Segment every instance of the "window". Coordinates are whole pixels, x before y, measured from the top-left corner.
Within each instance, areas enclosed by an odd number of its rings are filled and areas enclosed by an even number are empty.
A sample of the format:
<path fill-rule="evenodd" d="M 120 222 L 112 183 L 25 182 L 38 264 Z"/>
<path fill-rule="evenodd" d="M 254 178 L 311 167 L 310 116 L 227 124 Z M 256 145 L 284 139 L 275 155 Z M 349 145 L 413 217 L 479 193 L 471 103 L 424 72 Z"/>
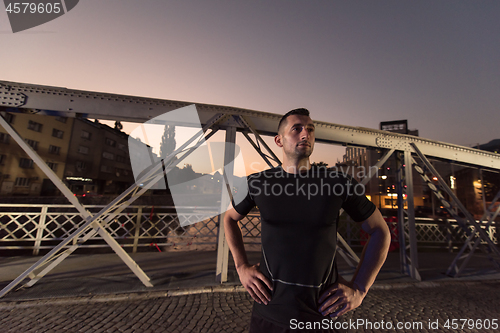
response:
<path fill-rule="evenodd" d="M 101 168 L 101 172 L 107 173 L 111 173 L 113 172 L 113 168 L 109 166 L 105 165 L 102 165 Z"/>
<path fill-rule="evenodd" d="M 130 173 L 127 170 L 119 168 L 116 168 L 115 171 L 116 176 L 118 177 L 122 176 L 126 176 Z"/>
<path fill-rule="evenodd" d="M 38 148 L 38 142 L 30 139 L 25 139 L 25 142 L 30 146 L 36 151 Z"/>
<path fill-rule="evenodd" d="M 66 123 L 67 119 L 66 117 L 59 116 L 54 118 L 56 119 L 54 120 L 60 121 L 58 122 Z"/>
<path fill-rule="evenodd" d="M 60 147 L 51 145 L 49 147 L 49 153 L 52 154 L 59 155 L 60 153 Z"/>
<path fill-rule="evenodd" d="M 78 148 L 78 153 L 84 154 L 88 154 L 89 153 L 89 149 L 88 147 L 80 146 Z"/>
<path fill-rule="evenodd" d="M 9 113 L 3 112 L 1 112 L 1 113 L 6 121 L 9 123 L 13 124 L 14 123 L 15 115 Z"/>
<path fill-rule="evenodd" d="M 117 146 L 116 145 L 116 141 L 109 138 L 106 138 L 105 141 L 106 145 L 113 147 Z"/>
<path fill-rule="evenodd" d="M 114 160 L 114 154 L 108 152 L 104 152 L 103 151 L 102 156 L 105 158 L 110 160 Z"/>
<path fill-rule="evenodd" d="M 47 162 L 47 164 L 51 170 L 52 169 L 55 173 L 57 170 L 57 163 Z"/>
<path fill-rule="evenodd" d="M 121 163 L 125 163 L 127 162 L 127 158 L 123 156 L 119 155 L 116 156 L 116 161 Z"/>
<path fill-rule="evenodd" d="M 401 123 L 402 124 L 390 124 L 382 125 L 382 130 L 386 131 L 390 131 L 405 130 L 405 124 Z"/>
<path fill-rule="evenodd" d="M 29 120 L 28 125 L 28 129 L 38 132 L 40 132 L 42 131 L 42 127 L 43 125 L 39 123 L 35 122 L 31 120 Z"/>
<path fill-rule="evenodd" d="M 4 163 L 6 160 L 6 155 L 1 154 L 0 157 L 0 165 L 4 165 Z"/>
<path fill-rule="evenodd" d="M 60 130 L 54 128 L 52 134 L 53 137 L 56 137 L 62 139 L 63 137 L 64 132 Z"/>
<path fill-rule="evenodd" d="M 81 135 L 82 138 L 90 140 L 91 138 L 91 133 L 84 130 L 82 130 Z"/>
<path fill-rule="evenodd" d="M 119 143 L 118 144 L 118 149 L 122 150 L 123 151 L 127 152 L 127 148 L 126 145 Z"/>
<path fill-rule="evenodd" d="M 387 198 L 383 201 L 385 201 L 385 205 L 388 206 L 392 206 L 392 208 L 398 207 L 397 206 L 397 199 L 395 198 L 391 199 L 387 199 Z"/>
<path fill-rule="evenodd" d="M 30 182 L 29 179 L 30 178 L 25 178 L 17 177 L 15 182 L 15 186 L 24 187 L 28 187 Z"/>
<path fill-rule="evenodd" d="M 6 133 L 0 133 L 0 143 L 3 143 L 8 144 L 9 142 L 10 136 Z"/>
<path fill-rule="evenodd" d="M 33 160 L 25 158 L 20 158 L 19 167 L 22 168 L 33 168 Z"/>
<path fill-rule="evenodd" d="M 83 171 L 87 169 L 87 163 L 83 161 L 77 161 L 75 166 L 77 171 Z"/>

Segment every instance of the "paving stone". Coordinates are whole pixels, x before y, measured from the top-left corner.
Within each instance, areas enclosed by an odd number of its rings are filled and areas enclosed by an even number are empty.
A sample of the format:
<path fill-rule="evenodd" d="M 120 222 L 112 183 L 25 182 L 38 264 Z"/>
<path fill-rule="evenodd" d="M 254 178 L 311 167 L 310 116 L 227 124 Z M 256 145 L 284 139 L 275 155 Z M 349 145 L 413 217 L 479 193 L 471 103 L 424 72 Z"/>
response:
<path fill-rule="evenodd" d="M 51 304 L 40 305 L 33 301 L 30 305 L 11 309 L 0 309 L 2 333 L 35 332 L 144 332 L 148 331 L 161 332 L 247 332 L 253 303 L 247 293 L 226 293 L 200 294 L 159 298 L 97 303 L 83 302 L 69 305 Z M 448 283 L 433 287 L 422 288 L 415 286 L 408 286 L 404 288 L 380 289 L 371 290 L 360 307 L 339 318 L 336 322 L 345 323 L 362 319 L 364 323 L 346 331 L 351 332 L 359 332 L 396 331 L 396 325 L 408 325 L 404 332 L 494 332 L 492 330 L 465 327 L 454 330 L 443 328 L 447 320 L 473 319 L 474 323 L 488 319 L 500 321 L 498 291 L 500 287 L 500 281 L 485 281 L 473 283 Z M 394 329 L 376 329 L 382 322 Z M 439 326 L 437 330 L 428 325 L 437 321 Z"/>

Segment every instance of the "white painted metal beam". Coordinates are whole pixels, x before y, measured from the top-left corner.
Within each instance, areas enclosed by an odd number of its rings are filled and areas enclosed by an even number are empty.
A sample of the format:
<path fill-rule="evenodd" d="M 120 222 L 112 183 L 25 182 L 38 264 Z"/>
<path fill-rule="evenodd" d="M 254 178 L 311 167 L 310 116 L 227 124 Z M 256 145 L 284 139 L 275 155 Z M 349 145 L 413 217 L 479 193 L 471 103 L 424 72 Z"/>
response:
<path fill-rule="evenodd" d="M 164 113 L 192 104 L 188 102 L 158 99 L 84 91 L 3 81 L 0 81 L 0 107 L 23 108 L 52 111 L 62 112 L 66 116 L 78 116 L 83 117 L 138 122 L 144 122 Z M 452 161 L 496 169 L 500 169 L 500 154 L 493 153 L 467 147 L 406 135 L 366 128 L 341 125 L 319 121 L 315 121 L 316 129 L 316 138 L 318 142 L 332 143 L 392 149 L 407 151 L 411 151 L 410 143 L 417 144 L 423 154 Z M 200 119 L 203 124 L 218 113 L 230 114 L 243 116 L 251 122 L 259 133 L 267 135 L 275 135 L 281 115 L 233 107 L 196 103 Z"/>

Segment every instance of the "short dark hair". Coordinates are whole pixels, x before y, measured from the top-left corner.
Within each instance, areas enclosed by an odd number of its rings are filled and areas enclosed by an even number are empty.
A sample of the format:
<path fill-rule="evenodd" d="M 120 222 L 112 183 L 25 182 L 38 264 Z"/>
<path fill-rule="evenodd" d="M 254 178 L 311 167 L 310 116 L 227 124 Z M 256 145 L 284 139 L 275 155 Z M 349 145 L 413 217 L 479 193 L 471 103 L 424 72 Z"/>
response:
<path fill-rule="evenodd" d="M 298 109 L 294 109 L 286 113 L 281 119 L 278 126 L 278 134 L 282 125 L 284 125 L 287 118 L 292 115 L 300 115 L 309 116 L 310 114 L 310 113 L 307 109 L 303 108 L 296 108 Z"/>

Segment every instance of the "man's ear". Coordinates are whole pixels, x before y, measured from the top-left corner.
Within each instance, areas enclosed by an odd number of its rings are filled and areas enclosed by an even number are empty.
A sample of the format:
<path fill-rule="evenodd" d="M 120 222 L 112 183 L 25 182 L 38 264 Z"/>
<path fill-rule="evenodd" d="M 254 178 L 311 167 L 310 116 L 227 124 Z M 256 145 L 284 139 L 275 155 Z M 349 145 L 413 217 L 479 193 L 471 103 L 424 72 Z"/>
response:
<path fill-rule="evenodd" d="M 283 147 L 282 138 L 280 134 L 276 135 L 276 137 L 275 135 L 274 140 L 277 146 L 281 148 Z"/>

